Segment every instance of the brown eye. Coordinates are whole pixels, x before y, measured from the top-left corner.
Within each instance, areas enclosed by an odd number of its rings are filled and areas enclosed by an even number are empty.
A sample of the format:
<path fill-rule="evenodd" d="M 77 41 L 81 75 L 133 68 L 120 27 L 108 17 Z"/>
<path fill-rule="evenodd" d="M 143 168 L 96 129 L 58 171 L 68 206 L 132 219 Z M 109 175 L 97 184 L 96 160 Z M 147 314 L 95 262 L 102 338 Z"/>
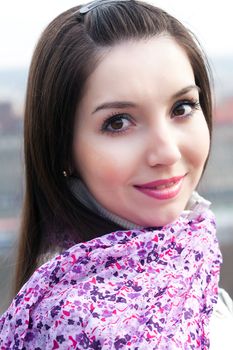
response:
<path fill-rule="evenodd" d="M 182 118 L 186 118 L 191 117 L 195 110 L 200 108 L 199 102 L 198 101 L 192 102 L 194 101 L 181 101 L 176 104 L 172 112 L 172 117 Z"/>
<path fill-rule="evenodd" d="M 191 111 L 191 110 L 190 106 L 186 106 L 183 105 L 179 106 L 179 107 L 175 109 L 174 114 L 175 116 L 180 115 L 182 115 L 186 113 Z"/>
<path fill-rule="evenodd" d="M 123 132 L 127 130 L 132 124 L 131 117 L 127 114 L 120 114 L 113 116 L 106 120 L 103 125 L 102 127 L 102 131 L 107 133 L 107 132 L 111 133 L 115 133 L 115 134 Z"/>
<path fill-rule="evenodd" d="M 122 119 L 118 119 L 111 121 L 109 124 L 109 125 L 112 129 L 113 130 L 119 130 L 123 127 L 124 123 Z"/>
<path fill-rule="evenodd" d="M 181 116 L 186 115 L 190 113 L 191 113 L 192 109 L 191 106 L 183 104 L 179 106 L 174 110 L 174 113 L 173 111 L 174 116 Z"/>

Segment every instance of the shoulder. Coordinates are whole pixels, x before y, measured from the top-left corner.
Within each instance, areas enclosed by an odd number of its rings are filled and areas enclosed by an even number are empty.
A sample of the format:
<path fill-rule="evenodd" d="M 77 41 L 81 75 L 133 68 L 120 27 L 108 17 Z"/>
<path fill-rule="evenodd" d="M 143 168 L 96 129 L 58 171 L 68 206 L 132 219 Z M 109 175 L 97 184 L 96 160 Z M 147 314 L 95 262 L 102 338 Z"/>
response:
<path fill-rule="evenodd" d="M 233 320 L 233 301 L 225 290 L 221 289 L 219 291 L 219 296 L 218 301 L 214 309 L 210 324 L 210 340 L 211 345 L 210 350 L 229 350 L 229 347 L 232 342 Z"/>

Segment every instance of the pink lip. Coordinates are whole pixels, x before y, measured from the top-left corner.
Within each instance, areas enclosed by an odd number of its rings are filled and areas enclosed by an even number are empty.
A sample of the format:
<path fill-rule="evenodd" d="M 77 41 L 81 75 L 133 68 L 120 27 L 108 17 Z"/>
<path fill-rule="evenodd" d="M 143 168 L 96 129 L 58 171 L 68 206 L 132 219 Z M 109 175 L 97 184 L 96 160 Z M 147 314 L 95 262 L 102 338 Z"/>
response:
<path fill-rule="evenodd" d="M 167 179 L 162 179 L 147 183 L 140 185 L 133 186 L 136 188 L 136 189 L 145 194 L 156 199 L 162 200 L 171 199 L 177 196 L 177 195 L 180 191 L 182 186 L 183 180 L 185 176 L 176 176 L 178 177 L 174 177 Z M 162 188 L 156 188 L 162 186 L 166 186 Z"/>

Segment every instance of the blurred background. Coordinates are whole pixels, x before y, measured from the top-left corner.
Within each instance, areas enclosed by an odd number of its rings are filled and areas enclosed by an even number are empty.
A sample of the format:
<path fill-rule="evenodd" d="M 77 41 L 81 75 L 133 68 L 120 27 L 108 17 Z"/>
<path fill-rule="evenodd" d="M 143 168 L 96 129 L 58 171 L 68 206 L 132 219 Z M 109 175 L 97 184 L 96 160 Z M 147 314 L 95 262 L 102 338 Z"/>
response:
<path fill-rule="evenodd" d="M 28 0 L 14 1 L 9 0 L 0 4 L 0 127 L 0 313 L 6 309 L 11 298 L 11 286 L 15 261 L 15 255 L 23 194 L 23 173 L 24 175 L 22 136 L 23 128 L 24 100 L 28 70 L 32 53 L 41 32 L 50 21 L 61 12 L 80 3 L 78 0 L 56 0 L 33 2 Z M 224 260 L 221 273 L 221 284 L 233 298 L 233 144 L 233 42 L 232 37 L 233 29 L 231 2 L 224 0 L 215 2 L 198 0 L 188 3 L 184 0 L 157 0 L 149 2 L 165 9 L 179 19 L 196 34 L 207 54 L 214 74 L 216 107 L 214 113 L 214 130 L 212 151 L 208 168 L 198 191 L 212 202 L 218 225 L 218 236 Z"/>

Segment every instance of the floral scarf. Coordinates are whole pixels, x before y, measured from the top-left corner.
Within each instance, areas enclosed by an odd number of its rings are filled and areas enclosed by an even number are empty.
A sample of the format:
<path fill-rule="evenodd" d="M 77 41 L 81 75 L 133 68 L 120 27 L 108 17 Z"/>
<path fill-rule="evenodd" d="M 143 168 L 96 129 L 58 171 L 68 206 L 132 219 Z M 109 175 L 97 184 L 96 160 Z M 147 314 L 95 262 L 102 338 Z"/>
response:
<path fill-rule="evenodd" d="M 0 349 L 34 349 L 38 350 L 53 349 L 128 349 L 132 350 L 149 349 L 169 350 L 178 349 L 209 349 L 209 323 L 214 306 L 217 302 L 219 273 L 221 257 L 215 233 L 215 221 L 212 213 L 207 207 L 198 208 L 189 214 L 181 215 L 176 221 L 161 228 L 137 229 L 113 232 L 87 242 L 75 245 L 38 268 L 13 301 L 11 305 L 0 320 Z"/>

